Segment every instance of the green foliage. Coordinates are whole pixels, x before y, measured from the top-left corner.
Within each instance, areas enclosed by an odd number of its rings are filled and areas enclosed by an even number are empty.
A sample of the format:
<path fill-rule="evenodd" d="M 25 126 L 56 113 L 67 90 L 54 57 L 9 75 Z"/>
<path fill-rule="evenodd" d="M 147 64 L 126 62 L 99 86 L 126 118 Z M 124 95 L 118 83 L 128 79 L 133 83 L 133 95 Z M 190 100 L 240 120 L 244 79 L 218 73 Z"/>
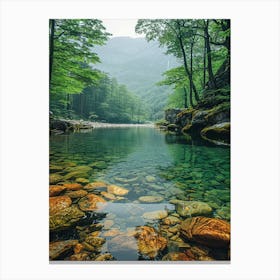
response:
<path fill-rule="evenodd" d="M 100 72 L 92 70 L 89 64 L 99 62 L 99 58 L 91 49 L 96 45 L 101 45 L 105 43 L 109 34 L 105 32 L 105 29 L 99 20 L 81 19 L 57 19 L 53 20 L 50 20 L 50 61 L 51 65 L 50 82 L 50 94 L 62 95 L 62 99 L 64 94 L 76 94 L 81 92 L 84 87 L 96 83 L 100 78 Z"/>
<path fill-rule="evenodd" d="M 136 95 L 128 91 L 124 85 L 119 85 L 116 80 L 111 78 L 104 74 L 98 84 L 90 86 L 84 89 L 82 93 L 69 96 L 71 98 L 69 106 L 74 113 L 74 116 L 79 116 L 79 118 L 86 119 L 93 121 L 98 121 L 114 123 L 143 123 L 146 119 L 146 111 L 142 102 Z"/>
<path fill-rule="evenodd" d="M 193 99 L 194 95 L 188 89 L 188 101 L 192 98 L 194 105 L 196 100 L 203 97 L 207 85 L 206 83 L 210 76 L 210 69 L 213 73 L 217 73 L 220 68 L 230 55 L 229 44 L 230 28 L 230 24 L 229 20 L 197 20 L 175 19 L 142 19 L 137 22 L 135 30 L 140 34 L 145 34 L 147 41 L 158 40 L 161 46 L 166 47 L 166 53 L 171 54 L 178 58 L 182 65 L 164 72 L 165 79 L 157 83 L 157 85 L 173 85 L 174 93 L 170 95 L 167 107 L 174 106 L 176 107 L 185 105 L 185 95 L 182 90 L 191 87 L 198 92 L 198 96 Z M 210 45 L 209 52 L 207 52 L 206 43 L 208 41 Z M 205 36 L 208 32 L 209 37 Z M 195 85 L 195 88 L 190 85 Z"/>

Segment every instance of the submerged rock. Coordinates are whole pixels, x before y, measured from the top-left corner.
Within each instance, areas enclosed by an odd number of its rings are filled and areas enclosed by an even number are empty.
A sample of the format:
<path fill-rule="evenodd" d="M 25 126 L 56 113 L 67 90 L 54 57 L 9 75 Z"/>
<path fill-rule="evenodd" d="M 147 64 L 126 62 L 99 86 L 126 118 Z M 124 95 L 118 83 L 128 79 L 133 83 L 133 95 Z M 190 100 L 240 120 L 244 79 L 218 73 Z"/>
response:
<path fill-rule="evenodd" d="M 101 195 L 105 197 L 106 199 L 113 200 L 117 199 L 115 195 L 107 192 L 102 191 L 101 194 Z"/>
<path fill-rule="evenodd" d="M 50 186 L 49 187 L 49 195 L 50 197 L 59 195 L 60 194 L 66 189 L 66 187 L 57 185 L 52 185 Z"/>
<path fill-rule="evenodd" d="M 88 235 L 85 239 L 84 243 L 83 241 L 83 246 L 87 249 L 89 248 L 88 244 L 89 245 L 94 248 L 92 250 L 92 247 L 90 251 L 100 251 L 100 250 L 102 246 L 105 242 L 105 239 L 100 237 L 96 237 L 91 235 Z"/>
<path fill-rule="evenodd" d="M 85 178 L 78 178 L 75 180 L 77 183 L 84 184 L 88 184 L 89 182 L 89 180 Z"/>
<path fill-rule="evenodd" d="M 210 247 L 228 247 L 230 242 L 230 224 L 225 221 L 213 218 L 201 217 L 195 217 L 193 218 L 189 218 L 185 220 L 181 224 L 181 234 L 186 238 L 193 241 L 206 245 Z"/>
<path fill-rule="evenodd" d="M 82 189 L 83 187 L 81 184 L 77 183 L 71 183 L 67 184 L 63 184 L 63 188 L 64 187 L 69 191 L 74 191 Z"/>
<path fill-rule="evenodd" d="M 142 226 L 137 228 L 137 232 L 135 236 L 137 240 L 137 244 L 139 253 L 144 256 L 153 259 L 158 255 L 159 251 L 161 251 L 165 248 L 167 244 L 167 240 L 163 237 L 159 235 L 159 234 L 154 228 L 146 226 Z"/>
<path fill-rule="evenodd" d="M 107 188 L 107 192 L 112 194 L 120 196 L 124 196 L 124 195 L 128 194 L 129 190 L 126 189 L 122 187 L 115 185 L 109 185 Z"/>
<path fill-rule="evenodd" d="M 121 234 L 114 237 L 110 240 L 108 241 L 108 245 L 110 249 L 110 251 L 114 252 L 115 251 L 133 251 L 137 250 L 137 242 L 134 236 L 129 236 L 125 234 Z"/>
<path fill-rule="evenodd" d="M 51 185 L 54 184 L 58 183 L 62 181 L 63 181 L 63 176 L 59 174 L 55 173 L 51 174 L 49 176 L 49 182 Z"/>
<path fill-rule="evenodd" d="M 64 241 L 60 241 L 52 242 L 49 244 L 49 257 L 51 260 L 55 260 L 58 259 L 71 252 L 76 244 L 78 244 L 78 240 L 68 240 Z"/>
<path fill-rule="evenodd" d="M 126 184 L 131 183 L 133 183 L 137 181 L 138 180 L 138 176 L 137 176 L 133 178 L 128 178 L 114 177 L 114 180 L 118 182 Z"/>
<path fill-rule="evenodd" d="M 84 178 L 88 178 L 89 176 L 89 174 L 85 172 L 78 170 L 77 171 L 73 171 L 66 174 L 64 177 L 65 180 L 74 179 L 80 178 L 80 177 Z"/>
<path fill-rule="evenodd" d="M 137 199 L 141 202 L 148 203 L 156 203 L 160 202 L 164 200 L 164 198 L 160 196 L 142 196 Z"/>
<path fill-rule="evenodd" d="M 101 207 L 100 203 L 105 203 L 106 201 L 101 197 L 94 194 L 88 194 L 88 195 L 80 199 L 79 203 L 78 201 L 79 208 L 83 211 L 93 211 Z"/>
<path fill-rule="evenodd" d="M 70 256 L 69 260 L 72 261 L 85 261 L 90 260 L 89 255 L 89 253 L 85 252 L 82 253 L 74 254 Z"/>
<path fill-rule="evenodd" d="M 94 261 L 106 261 L 113 260 L 113 256 L 109 253 L 105 253 L 106 254 L 99 255 L 96 259 L 95 257 Z"/>
<path fill-rule="evenodd" d="M 87 191 L 83 190 L 76 190 L 78 191 L 73 191 L 65 193 L 69 196 L 69 197 L 73 199 L 83 197 L 87 195 L 88 193 Z"/>
<path fill-rule="evenodd" d="M 104 161 L 98 161 L 93 163 L 89 166 L 99 169 L 106 169 L 107 167 L 107 163 Z"/>
<path fill-rule="evenodd" d="M 175 204 L 176 211 L 179 215 L 183 217 L 192 216 L 199 216 L 210 215 L 212 212 L 212 208 L 206 203 L 198 201 L 187 201 L 175 200 L 171 200 L 170 202 Z"/>
<path fill-rule="evenodd" d="M 50 231 L 56 231 L 66 229 L 74 225 L 85 216 L 85 213 L 80 210 L 76 206 L 72 206 L 61 210 L 58 212 L 49 216 L 49 227 Z"/>
<path fill-rule="evenodd" d="M 171 215 L 167 217 L 164 219 L 163 219 L 162 223 L 166 225 L 175 225 L 181 222 L 181 220 L 177 217 Z"/>
<path fill-rule="evenodd" d="M 142 217 L 145 219 L 150 220 L 160 220 L 165 218 L 169 215 L 168 214 L 166 210 L 156 210 L 158 211 L 146 212 L 144 213 Z"/>
<path fill-rule="evenodd" d="M 66 172 L 74 172 L 87 173 L 93 170 L 92 169 L 92 168 L 86 165 L 81 165 L 79 166 L 69 167 L 64 170 Z M 81 178 L 83 178 L 82 175 Z"/>
<path fill-rule="evenodd" d="M 50 172 L 58 172 L 63 170 L 64 168 L 64 167 L 57 165 L 50 165 L 49 168 Z"/>
<path fill-rule="evenodd" d="M 81 252 L 84 248 L 82 244 L 80 243 L 79 243 L 75 245 L 74 249 L 74 253 L 77 254 L 81 253 Z"/>
<path fill-rule="evenodd" d="M 190 261 L 195 260 L 191 258 L 185 254 L 181 252 L 171 252 L 169 253 L 162 258 L 162 261 Z"/>
<path fill-rule="evenodd" d="M 50 215 L 52 215 L 59 212 L 64 209 L 68 207 L 72 204 L 72 201 L 70 197 L 66 196 L 57 196 L 55 197 L 50 197 L 49 200 L 49 211 Z"/>
<path fill-rule="evenodd" d="M 84 187 L 85 190 L 92 190 L 100 188 L 107 188 L 107 183 L 101 181 L 98 181 L 90 183 L 85 186 Z"/>
<path fill-rule="evenodd" d="M 145 177 L 145 180 L 149 183 L 155 182 L 156 180 L 157 179 L 153 176 L 148 175 L 148 176 Z"/>
<path fill-rule="evenodd" d="M 104 223 L 104 228 L 105 230 L 109 229 L 114 225 L 114 221 L 112 220 L 105 220 Z"/>

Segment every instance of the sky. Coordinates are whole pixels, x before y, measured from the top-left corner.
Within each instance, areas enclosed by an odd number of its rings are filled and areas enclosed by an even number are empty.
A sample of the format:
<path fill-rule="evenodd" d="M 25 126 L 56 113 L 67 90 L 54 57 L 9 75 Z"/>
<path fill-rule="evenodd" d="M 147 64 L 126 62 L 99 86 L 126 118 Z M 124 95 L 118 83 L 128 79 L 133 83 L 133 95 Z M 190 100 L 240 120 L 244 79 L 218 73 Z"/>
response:
<path fill-rule="evenodd" d="M 133 37 L 144 37 L 144 35 L 142 35 L 136 34 L 134 30 L 137 22 L 137 19 L 101 19 L 103 23 L 103 24 L 106 28 L 107 32 L 111 33 L 113 38 L 114 37 L 126 36 Z"/>

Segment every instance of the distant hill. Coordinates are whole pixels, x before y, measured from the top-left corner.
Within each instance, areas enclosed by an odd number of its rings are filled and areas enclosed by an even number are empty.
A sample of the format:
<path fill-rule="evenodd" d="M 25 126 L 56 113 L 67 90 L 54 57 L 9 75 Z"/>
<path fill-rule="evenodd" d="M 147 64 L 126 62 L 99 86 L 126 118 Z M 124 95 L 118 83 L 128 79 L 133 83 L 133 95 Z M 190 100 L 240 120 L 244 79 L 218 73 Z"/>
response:
<path fill-rule="evenodd" d="M 129 90 L 140 96 L 147 106 L 150 111 L 152 119 L 158 119 L 163 117 L 163 108 L 166 103 L 168 94 L 172 92 L 172 89 L 168 87 L 159 87 L 154 84 L 163 79 L 162 73 L 169 69 L 178 65 L 175 57 L 164 54 L 165 50 L 159 47 L 158 42 L 148 42 L 143 38 L 119 37 L 114 37 L 109 40 L 105 46 L 99 46 L 94 48 L 93 51 L 97 53 L 101 59 L 101 63 L 94 65 L 94 67 L 103 71 L 116 78 L 119 83 L 126 85 Z"/>

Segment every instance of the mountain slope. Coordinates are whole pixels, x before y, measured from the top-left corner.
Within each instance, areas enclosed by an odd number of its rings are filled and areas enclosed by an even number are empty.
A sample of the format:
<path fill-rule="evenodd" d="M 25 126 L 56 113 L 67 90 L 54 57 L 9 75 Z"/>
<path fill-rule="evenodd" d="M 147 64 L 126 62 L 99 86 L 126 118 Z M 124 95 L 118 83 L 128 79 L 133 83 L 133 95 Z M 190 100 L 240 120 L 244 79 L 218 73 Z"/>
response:
<path fill-rule="evenodd" d="M 94 48 L 93 51 L 97 53 L 101 60 L 100 64 L 95 65 L 96 68 L 105 72 L 116 78 L 119 83 L 126 85 L 128 89 L 138 95 L 146 103 L 151 115 L 151 119 L 158 119 L 163 117 L 163 108 L 166 103 L 168 94 L 172 92 L 172 89 L 168 87 L 159 87 L 154 85 L 163 78 L 162 75 L 165 71 L 178 65 L 175 58 L 172 56 L 164 54 L 165 50 L 159 47 L 158 42 L 147 42 L 144 38 L 114 37 L 109 40 L 105 46 L 99 46 Z"/>

